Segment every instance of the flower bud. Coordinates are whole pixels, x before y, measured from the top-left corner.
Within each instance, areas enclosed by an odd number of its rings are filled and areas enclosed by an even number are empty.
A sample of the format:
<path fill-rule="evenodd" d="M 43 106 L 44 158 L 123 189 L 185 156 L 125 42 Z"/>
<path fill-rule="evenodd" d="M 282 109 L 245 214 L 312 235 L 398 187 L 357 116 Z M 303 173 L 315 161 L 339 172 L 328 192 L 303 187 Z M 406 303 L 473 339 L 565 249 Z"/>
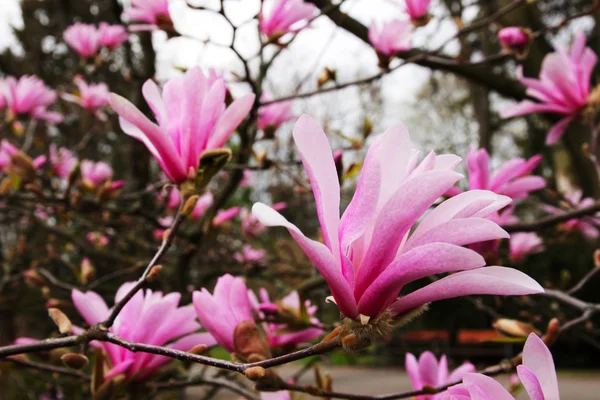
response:
<path fill-rule="evenodd" d="M 331 69 L 327 67 L 325 67 L 319 75 L 317 79 L 317 84 L 319 89 L 320 88 L 330 81 L 336 82 L 337 72 L 335 69 Z"/>
<path fill-rule="evenodd" d="M 187 352 L 189 353 L 197 355 L 199 355 L 205 352 L 208 348 L 208 346 L 204 344 L 200 344 L 195 346 Z"/>
<path fill-rule="evenodd" d="M 266 372 L 264 368 L 259 366 L 255 366 L 257 367 L 253 367 L 249 368 L 244 372 L 246 377 L 252 381 L 256 381 L 261 379 L 265 377 Z"/>
<path fill-rule="evenodd" d="M 147 279 L 150 282 L 156 280 L 159 274 L 162 269 L 162 266 L 160 265 L 154 265 L 148 274 Z"/>
<path fill-rule="evenodd" d="M 63 364 L 69 368 L 79 370 L 84 368 L 89 364 L 89 359 L 85 356 L 80 354 L 74 353 L 66 353 L 61 358 Z"/>
<path fill-rule="evenodd" d="M 531 37 L 530 31 L 517 27 L 507 27 L 502 29 L 498 33 L 498 39 L 502 47 L 507 53 L 514 54 L 520 59 L 524 58 L 526 56 Z"/>
<path fill-rule="evenodd" d="M 533 332 L 537 333 L 536 329 L 532 325 L 515 320 L 511 319 L 502 318 L 494 321 L 493 325 L 494 329 L 507 336 L 517 337 L 521 337 L 526 338 L 529 334 Z"/>
<path fill-rule="evenodd" d="M 72 329 L 72 324 L 68 317 L 58 308 L 49 308 L 48 313 L 51 318 L 58 328 L 60 333 L 65 334 L 71 333 Z"/>
<path fill-rule="evenodd" d="M 184 215 L 188 216 L 193 212 L 199 197 L 198 195 L 194 195 L 189 198 L 186 201 L 183 207 L 182 211 Z"/>
<path fill-rule="evenodd" d="M 84 258 L 80 266 L 80 279 L 83 284 L 86 285 L 91 281 L 94 279 L 95 273 L 95 269 L 94 267 L 88 258 Z"/>

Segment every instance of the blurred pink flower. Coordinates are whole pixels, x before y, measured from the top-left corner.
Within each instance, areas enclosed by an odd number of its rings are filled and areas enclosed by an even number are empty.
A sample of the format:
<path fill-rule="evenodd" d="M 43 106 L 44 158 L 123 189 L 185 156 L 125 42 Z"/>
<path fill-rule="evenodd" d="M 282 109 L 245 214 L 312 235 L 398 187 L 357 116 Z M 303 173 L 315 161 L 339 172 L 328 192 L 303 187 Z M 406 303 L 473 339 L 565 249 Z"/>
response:
<path fill-rule="evenodd" d="M 531 400 L 559 400 L 560 396 L 554 363 L 552 355 L 543 341 L 532 332 L 526 341 L 523 352 L 523 364 L 516 367 L 519 378 Z M 513 396 L 499 383 L 492 378 L 482 374 L 469 373 L 464 376 L 462 384 L 451 387 L 441 395 L 440 400 L 514 400 Z"/>
<path fill-rule="evenodd" d="M 503 47 L 507 49 L 523 49 L 529 44 L 530 38 L 529 34 L 525 32 L 522 28 L 514 26 L 502 28 L 498 33 L 498 39 Z"/>
<path fill-rule="evenodd" d="M 164 234 L 167 228 L 168 228 L 172 225 L 175 218 L 171 215 L 170 215 L 158 218 L 158 222 L 161 226 L 163 228 L 154 229 L 153 231 L 153 235 L 156 240 L 163 240 Z"/>
<path fill-rule="evenodd" d="M 511 235 L 509 243 L 509 254 L 512 262 L 518 262 L 524 260 L 529 255 L 539 253 L 545 250 L 544 249 L 543 241 L 535 232 L 523 232 L 517 233 Z"/>
<path fill-rule="evenodd" d="M 527 160 L 520 158 L 511 159 L 492 173 L 489 165 L 490 157 L 486 150 L 482 149 L 470 149 L 467 158 L 467 166 L 469 174 L 469 190 L 480 189 L 489 190 L 499 194 L 507 196 L 515 200 L 526 198 L 531 191 L 539 190 L 545 187 L 546 183 L 542 177 L 529 175 L 538 166 L 542 159 L 539 154 Z M 462 192 L 460 188 L 454 187 L 445 194 L 452 196 Z"/>
<path fill-rule="evenodd" d="M 112 178 L 113 172 L 112 168 L 107 163 L 101 162 L 96 162 L 88 160 L 81 161 L 80 169 L 82 178 L 90 187 L 94 187 L 98 186 L 102 184 L 106 181 Z"/>
<path fill-rule="evenodd" d="M 101 108 L 108 104 L 108 100 L 110 92 L 108 87 L 105 83 L 93 84 L 87 84 L 79 74 L 73 79 L 78 89 L 78 95 L 74 95 L 67 93 L 63 93 L 61 96 L 64 100 L 78 104 L 83 108 L 95 114 L 100 120 L 106 120 L 106 115 L 100 111 Z"/>
<path fill-rule="evenodd" d="M 252 187 L 254 183 L 253 178 L 253 172 L 249 169 L 245 169 L 243 172 L 243 177 L 239 184 L 239 187 L 244 188 L 250 188 Z"/>
<path fill-rule="evenodd" d="M 201 327 L 194 318 L 194 310 L 192 305 L 184 306 L 179 306 L 181 293 L 170 293 L 165 295 L 161 292 L 148 289 L 138 291 L 120 312 L 109 331 L 128 341 L 168 347 L 175 350 L 188 351 L 200 344 L 211 346 L 216 343 L 213 337 L 207 333 L 196 333 Z M 95 342 L 96 346 L 102 348 L 110 359 L 112 365 L 104 380 L 108 380 L 120 374 L 124 374 L 127 378 L 138 381 L 146 380 L 150 376 L 155 373 L 157 369 L 171 360 L 167 357 L 148 353 L 132 352 L 112 343 L 104 342 Z M 103 321 L 109 316 L 110 310 L 101 296 L 91 290 L 84 293 L 73 289 L 72 294 L 73 304 L 85 321 L 91 326 Z M 136 282 L 126 282 L 118 290 L 114 299 L 116 304 L 134 286 Z"/>
<path fill-rule="evenodd" d="M 463 363 L 460 367 L 456 368 L 452 373 L 449 373 L 446 355 L 442 355 L 439 362 L 433 353 L 427 351 L 422 353 L 418 360 L 412 353 L 407 353 L 405 360 L 405 368 L 412 384 L 413 389 L 417 391 L 422 390 L 425 386 L 436 387 L 442 386 L 462 379 L 465 374 L 475 372 L 476 370 L 474 365 L 468 362 Z M 417 396 L 414 400 L 437 400 L 441 398 L 440 394 L 436 395 L 425 395 Z"/>
<path fill-rule="evenodd" d="M 600 232 L 598 226 L 600 226 L 600 213 L 596 213 L 596 215 L 587 217 L 577 218 L 571 219 L 561 224 L 560 228 L 565 231 L 570 232 L 579 232 L 589 239 L 595 239 L 600 236 Z M 589 207 L 595 204 L 595 200 L 590 197 L 582 199 L 582 191 L 579 190 L 572 193 L 567 194 L 564 196 L 567 201 L 567 209 L 571 210 L 575 210 Z M 563 215 L 566 211 L 550 205 L 543 205 L 542 208 L 547 212 L 553 215 Z"/>
<path fill-rule="evenodd" d="M 415 230 L 414 225 L 439 198 L 463 176 L 453 171 L 461 159 L 454 155 L 437 156 L 432 152 L 418 165 L 418 152 L 411 148 L 410 138 L 404 125 L 398 124 L 389 129 L 372 144 L 366 157 L 354 197 L 340 220 L 340 188 L 332 153 L 325 133 L 313 119 L 305 115 L 297 121 L 293 134 L 299 153 L 310 179 L 325 245 L 310 239 L 276 211 L 261 203 L 254 204 L 253 213 L 265 226 L 285 226 L 325 279 L 342 314 L 353 320 L 360 316 L 362 324 L 389 309 L 393 315 L 405 313 L 432 301 L 474 294 L 521 295 L 543 292 L 541 286 L 528 276 L 514 269 L 499 267 L 482 268 L 486 263 L 479 254 L 462 246 L 478 242 L 509 237 L 497 224 L 484 218 L 504 206 L 511 200 L 488 191 L 468 191 L 443 202 L 426 215 Z M 398 298 L 400 291 L 407 283 L 432 275 L 461 270 L 402 297 Z"/>
<path fill-rule="evenodd" d="M 227 209 L 221 210 L 218 211 L 212 222 L 213 226 L 218 226 L 234 218 L 240 213 L 241 209 L 240 207 L 232 207 Z"/>
<path fill-rule="evenodd" d="M 216 342 L 230 353 L 235 351 L 234 340 L 234 333 L 236 328 L 241 322 L 248 321 L 254 321 L 252 313 L 252 307 L 248 297 L 246 283 L 240 278 L 235 278 L 229 274 L 225 274 L 218 279 L 214 289 L 214 296 L 204 288 L 199 291 L 194 291 L 193 296 L 193 303 L 198 317 L 201 323 L 211 335 L 215 338 Z"/>
<path fill-rule="evenodd" d="M 57 148 L 56 144 L 51 144 L 49 148 L 49 157 L 50 163 L 54 172 L 59 178 L 63 179 L 67 179 L 77 164 L 78 162 L 77 158 L 66 148 Z"/>
<path fill-rule="evenodd" d="M 120 25 L 110 25 L 104 22 L 101 22 L 98 29 L 99 45 L 106 47 L 112 50 L 113 49 L 119 46 L 127 40 L 129 36 L 124 26 Z"/>
<path fill-rule="evenodd" d="M 100 46 L 100 38 L 98 30 L 94 25 L 79 23 L 75 23 L 67 28 L 63 33 L 63 39 L 80 57 L 87 58 L 96 55 Z"/>
<path fill-rule="evenodd" d="M 135 31 L 156 29 L 158 27 L 162 25 L 172 25 L 171 19 L 168 6 L 169 4 L 169 0 L 131 0 L 131 7 L 126 9 L 122 16 L 126 18 L 131 22 L 135 22 L 146 23 L 142 25 L 134 25 L 130 26 L 130 30 Z"/>
<path fill-rule="evenodd" d="M 321 323 L 314 315 L 317 311 L 317 307 L 311 304 L 310 300 L 306 300 L 304 306 L 309 319 L 307 322 L 315 326 L 299 329 L 295 329 L 287 324 L 267 322 L 263 323 L 263 327 L 268 339 L 269 346 L 273 347 L 294 346 L 294 347 L 305 344 L 317 338 L 322 335 L 324 331 L 318 327 Z M 250 300 L 253 304 L 255 310 L 261 319 L 267 319 L 271 316 L 276 315 L 280 309 L 285 313 L 292 316 L 300 321 L 303 317 L 301 314 L 301 301 L 300 296 L 297 291 L 293 291 L 285 297 L 275 303 L 271 302 L 267 291 L 263 287 L 259 291 L 260 301 L 252 291 L 248 292 Z"/>
<path fill-rule="evenodd" d="M 109 244 L 109 239 L 107 236 L 100 232 L 88 232 L 86 235 L 86 240 L 92 244 L 97 247 L 104 247 Z"/>
<path fill-rule="evenodd" d="M 264 131 L 269 130 L 273 132 L 273 133 L 284 123 L 294 119 L 295 117 L 292 111 L 292 101 L 282 101 L 260 107 L 258 114 L 258 119 L 257 124 L 258 128 Z M 260 97 L 263 102 L 271 100 L 271 96 L 265 93 Z"/>
<path fill-rule="evenodd" d="M 250 211 L 244 208 L 240 211 L 241 223 L 241 227 L 243 232 L 247 235 L 251 237 L 255 237 L 261 234 L 266 230 L 266 226 L 261 223 Z M 283 202 L 279 202 L 281 203 L 276 203 L 271 206 L 272 209 L 279 211 L 287 207 L 287 203 Z"/>
<path fill-rule="evenodd" d="M 165 84 L 162 94 L 153 80 L 147 80 L 142 89 L 143 94 L 156 118 L 158 125 L 152 122 L 129 101 L 112 92 L 109 101 L 113 109 L 119 114 L 121 127 L 125 133 L 143 142 L 163 169 L 165 173 L 174 183 L 179 184 L 187 180 L 190 173 L 195 177 L 200 157 L 205 150 L 223 147 L 233 132 L 247 115 L 254 101 L 254 93 L 235 100 L 227 109 L 225 103 L 225 84 L 222 78 L 207 78 L 199 67 L 194 67 L 180 77 L 173 78 Z"/>
<path fill-rule="evenodd" d="M 263 249 L 256 249 L 246 243 L 243 247 L 241 252 L 234 253 L 233 258 L 240 263 L 250 263 L 255 264 L 264 265 L 264 259 L 267 252 Z"/>
<path fill-rule="evenodd" d="M 62 115 L 56 112 L 48 111 L 46 108 L 55 102 L 57 97 L 56 93 L 45 85 L 43 81 L 36 77 L 25 75 L 18 80 L 14 77 L 10 76 L 0 81 L 0 97 L 3 97 L 9 112 L 14 117 L 20 115 L 27 114 L 34 119 L 45 120 L 51 123 L 60 123 L 63 119 Z"/>
<path fill-rule="evenodd" d="M 0 142 L 0 172 L 11 166 L 13 157 L 18 154 L 23 154 L 20 150 L 5 139 Z M 30 161 L 35 169 L 39 169 L 46 163 L 47 159 L 45 155 L 41 155 Z"/>
<path fill-rule="evenodd" d="M 380 24 L 375 22 L 372 22 L 369 28 L 368 34 L 370 42 L 378 53 L 384 56 L 389 57 L 399 52 L 409 50 L 411 47 L 412 26 L 410 22 L 406 20 L 398 19 Z"/>
<path fill-rule="evenodd" d="M 431 1 L 432 0 L 405 0 L 407 14 L 410 16 L 411 21 L 420 22 L 427 18 L 428 11 Z"/>
<path fill-rule="evenodd" d="M 259 17 L 259 27 L 261 32 L 270 38 L 276 38 L 288 33 L 292 33 L 297 32 L 304 28 L 312 17 L 316 15 L 317 8 L 312 4 L 307 3 L 302 0 L 274 0 L 275 4 L 273 4 L 269 11 L 265 13 L 264 9 Z"/>
<path fill-rule="evenodd" d="M 523 78 L 522 67 L 518 67 L 517 74 L 522 84 L 526 86 L 528 95 L 540 101 L 540 103 L 536 103 L 529 100 L 525 100 L 517 104 L 503 108 L 500 112 L 502 118 L 516 117 L 539 112 L 554 113 L 565 117 L 552 127 L 548 133 L 545 143 L 549 145 L 558 141 L 564 133 L 568 125 L 578 117 L 587 104 L 590 91 L 590 81 L 592 73 L 597 61 L 597 56 L 593 50 L 585 46 L 586 37 L 584 32 L 578 31 L 569 52 L 559 48 L 557 52 L 548 54 L 543 61 L 539 79 Z"/>

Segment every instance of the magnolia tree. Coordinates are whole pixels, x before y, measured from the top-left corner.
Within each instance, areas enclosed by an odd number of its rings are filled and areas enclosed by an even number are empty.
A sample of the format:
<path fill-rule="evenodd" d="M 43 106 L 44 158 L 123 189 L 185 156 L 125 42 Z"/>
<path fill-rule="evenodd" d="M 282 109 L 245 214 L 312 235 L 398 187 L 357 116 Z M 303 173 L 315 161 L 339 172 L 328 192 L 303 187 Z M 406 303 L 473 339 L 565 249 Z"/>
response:
<path fill-rule="evenodd" d="M 15 31 L 24 51 L 0 63 L 0 111 L 3 117 L 0 151 L 0 206 L 2 255 L 0 373 L 17 398 L 100 398 L 154 398 L 194 385 L 228 390 L 247 399 L 289 399 L 303 393 L 325 398 L 354 399 L 510 399 L 521 386 L 533 400 L 560 398 L 551 345 L 583 331 L 596 347 L 592 323 L 600 305 L 580 296 L 600 268 L 600 255 L 592 253 L 599 234 L 598 92 L 592 85 L 599 31 L 588 23 L 600 19 L 600 2 L 536 2 L 521 0 L 481 2 L 410 0 L 389 1 L 396 12 L 368 22 L 353 13 L 352 0 L 255 0 L 249 19 L 237 20 L 239 1 L 197 2 L 134 0 L 127 2 L 77 2 L 59 18 L 48 18 L 51 8 L 33 12 L 43 2 L 23 1 L 24 29 Z M 295 102 L 348 88 L 374 84 L 411 64 L 463 78 L 470 87 L 482 149 L 473 140 L 465 154 L 439 154 L 414 148 L 407 127 L 398 120 L 375 135 L 372 120 L 364 119 L 361 138 L 338 135 L 315 115 L 298 113 Z M 360 353 L 426 317 L 427 310 L 459 296 L 476 305 L 468 313 L 489 313 L 495 328 L 523 350 L 513 358 L 477 367 L 467 361 L 450 373 L 446 355 L 406 353 L 406 368 L 414 390 L 360 395 L 333 390 L 331 379 L 318 373 L 314 386 L 296 383 L 302 374 L 334 352 Z M 268 75 L 277 58 L 294 50 L 293 42 L 322 22 L 331 24 L 350 39 L 361 41 L 378 58 L 378 73 L 355 80 L 341 80 L 342 67 L 312 71 L 314 90 L 303 84 L 285 96 L 275 96 L 266 89 L 296 74 L 294 64 L 286 67 L 289 77 Z M 231 54 L 243 72 L 194 66 L 181 69 L 168 79 L 155 79 L 153 41 L 183 39 L 185 30 L 172 14 L 175 7 L 179 14 L 196 13 L 228 25 L 231 43 L 216 45 Z M 491 134 L 513 117 L 534 116 L 513 125 L 529 141 L 524 158 L 490 159 Z M 558 246 L 574 258 L 585 247 L 583 271 L 573 269 L 571 282 L 531 267 L 531 257 L 542 257 Z M 259 183 L 261 173 L 291 187 L 293 195 L 283 199 Z M 449 17 L 454 21 L 434 34 L 442 42 L 422 41 L 421 33 Z M 292 380 L 281 378 L 276 367 L 305 359 Z M 270 150 L 285 143 L 285 124 L 293 127 L 293 144 L 286 155 Z M 515 381 L 506 389 L 493 376 L 515 372 Z M 299 197 L 314 200 L 314 208 L 295 210 Z M 239 37 L 259 43 L 249 56 Z M 38 21 L 39 41 L 25 32 Z M 326 291 L 326 296 L 309 298 L 314 290 Z M 479 297 L 496 296 L 491 305 Z"/>

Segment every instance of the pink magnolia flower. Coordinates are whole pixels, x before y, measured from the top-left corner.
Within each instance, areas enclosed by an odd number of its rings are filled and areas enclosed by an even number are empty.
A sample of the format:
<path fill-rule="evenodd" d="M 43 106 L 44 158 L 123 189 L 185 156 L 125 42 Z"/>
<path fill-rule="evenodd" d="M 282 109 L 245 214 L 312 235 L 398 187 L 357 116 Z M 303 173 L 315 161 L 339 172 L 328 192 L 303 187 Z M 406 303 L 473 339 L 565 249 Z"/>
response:
<path fill-rule="evenodd" d="M 482 149 L 470 149 L 467 158 L 467 166 L 469 174 L 469 189 L 483 189 L 492 191 L 499 194 L 507 196 L 515 200 L 526 198 L 530 192 L 544 188 L 546 184 L 542 177 L 529 175 L 538 166 L 542 159 L 540 155 L 536 155 L 528 160 L 517 158 L 508 161 L 492 173 L 489 166 L 489 155 L 486 150 Z M 446 194 L 451 196 L 463 192 L 458 188 L 454 187 Z"/>
<path fill-rule="evenodd" d="M 406 20 L 397 19 L 381 24 L 374 22 L 370 25 L 368 33 L 370 43 L 374 46 L 375 50 L 380 54 L 384 56 L 389 57 L 399 52 L 409 50 L 411 46 L 412 25 Z"/>
<path fill-rule="evenodd" d="M 600 236 L 600 232 L 598 226 L 600 226 L 600 213 L 598 213 L 594 216 L 571 219 L 561 224 L 560 228 L 565 231 L 570 232 L 579 232 L 589 239 L 595 239 Z M 594 199 L 590 197 L 582 199 L 582 190 L 578 190 L 564 196 L 567 201 L 566 205 L 568 209 L 579 209 L 589 207 L 595 204 Z M 543 205 L 542 208 L 547 212 L 554 215 L 562 215 L 565 211 L 556 207 L 548 205 Z"/>
<path fill-rule="evenodd" d="M 212 295 L 204 288 L 199 291 L 194 291 L 193 296 L 193 303 L 198 317 L 201 323 L 206 329 L 215 338 L 216 342 L 229 352 L 235 352 L 234 337 L 235 328 L 242 322 L 247 321 L 254 321 L 252 313 L 252 307 L 248 297 L 246 283 L 240 278 L 235 278 L 229 274 L 225 274 L 218 279 L 214 289 L 214 294 Z"/>
<path fill-rule="evenodd" d="M 260 265 L 264 265 L 264 259 L 267 252 L 263 249 L 256 249 L 246 243 L 243 247 L 241 252 L 234 253 L 233 258 L 240 263 L 255 263 Z"/>
<path fill-rule="evenodd" d="M 529 44 L 530 38 L 529 34 L 522 29 L 523 28 L 512 26 L 514 27 L 506 27 L 501 29 L 498 33 L 498 39 L 503 47 L 507 49 L 523 49 Z"/>
<path fill-rule="evenodd" d="M 553 358 L 551 353 L 543 341 L 532 332 L 526 341 L 523 352 L 523 364 L 517 367 L 517 373 L 528 395 L 531 400 L 559 400 L 560 396 Z M 463 383 L 449 388 L 447 392 L 443 393 L 440 400 L 514 400 L 513 396 L 499 383 L 492 378 L 482 374 L 468 373 L 463 377 Z"/>
<path fill-rule="evenodd" d="M 497 239 L 493 240 L 470 244 L 468 247 L 481 255 L 490 262 L 499 259 L 500 247 L 500 240 Z M 509 224 L 519 223 L 518 218 L 513 214 L 514 210 L 514 206 L 504 207 L 502 211 L 493 213 L 486 217 L 486 218 L 501 226 Z"/>
<path fill-rule="evenodd" d="M 202 327 L 195 321 L 193 305 L 179 306 L 181 293 L 171 293 L 164 295 L 159 291 L 154 292 L 148 288 L 137 292 L 121 311 L 117 317 L 113 325 L 109 330 L 120 337 L 129 341 L 167 347 L 178 350 L 187 351 L 200 344 L 211 346 L 216 344 L 214 339 L 209 333 L 196 333 Z M 105 342 L 99 342 L 95 344 L 104 350 L 110 359 L 112 365 L 104 379 L 108 380 L 120 374 L 124 374 L 127 378 L 138 381 L 146 380 L 150 376 L 155 373 L 157 369 L 171 360 L 167 357 L 146 353 L 135 353 L 114 344 Z M 72 294 L 73 304 L 85 321 L 91 326 L 103 321 L 109 316 L 110 310 L 101 296 L 91 290 L 84 293 L 73 289 Z M 135 282 L 126 282 L 118 289 L 115 298 L 115 304 L 131 289 Z"/>
<path fill-rule="evenodd" d="M 104 22 L 101 22 L 98 29 L 99 45 L 106 47 L 112 50 L 119 46 L 127 40 L 129 36 L 124 26 L 120 25 L 110 25 Z"/>
<path fill-rule="evenodd" d="M 109 238 L 107 236 L 100 232 L 88 232 L 86 235 L 86 240 L 92 244 L 97 247 L 103 247 L 107 246 L 109 242 Z"/>
<path fill-rule="evenodd" d="M 50 163 L 54 172 L 59 178 L 64 179 L 68 179 L 68 178 L 78 162 L 77 158 L 66 148 L 57 148 L 56 144 L 51 144 L 49 148 L 49 155 Z"/>
<path fill-rule="evenodd" d="M 87 84 L 80 75 L 75 77 L 74 82 L 78 89 L 78 95 L 74 95 L 66 93 L 63 93 L 61 97 L 65 100 L 78 104 L 83 108 L 95 114 L 100 120 L 106 120 L 106 115 L 100 111 L 101 108 L 108 104 L 108 100 L 110 92 L 108 87 L 105 83 L 93 84 Z"/>
<path fill-rule="evenodd" d="M 264 131 L 269 131 L 274 132 L 284 123 L 294 119 L 295 117 L 292 111 L 292 101 L 282 101 L 263 106 L 258 110 L 258 119 L 257 124 L 258 128 Z M 261 98 L 263 102 L 271 100 L 271 97 L 265 93 Z"/>
<path fill-rule="evenodd" d="M 462 379 L 468 373 L 476 372 L 475 366 L 467 361 L 450 373 L 449 373 L 446 355 L 442 355 L 439 362 L 433 353 L 427 351 L 422 353 L 418 360 L 413 354 L 407 352 L 405 360 L 405 368 L 411 381 L 412 385 L 415 390 L 422 390 L 425 386 L 436 387 L 442 386 Z M 439 395 L 425 395 L 417 396 L 415 400 L 437 400 L 442 397 Z"/>
<path fill-rule="evenodd" d="M 201 154 L 206 150 L 222 147 L 248 113 L 254 101 L 254 94 L 250 94 L 234 101 L 228 108 L 225 104 L 225 83 L 220 77 L 211 82 L 198 66 L 189 70 L 182 76 L 171 79 L 165 84 L 162 96 L 156 84 L 151 80 L 146 81 L 142 89 L 143 94 L 156 118 L 158 125 L 152 122 L 129 101 L 115 93 L 111 93 L 109 101 L 113 109 L 119 114 L 121 127 L 125 133 L 143 142 L 172 181 L 177 184 L 184 183 L 190 173 L 195 177 Z"/>
<path fill-rule="evenodd" d="M 81 57 L 86 58 L 96 55 L 100 46 L 100 36 L 96 27 L 90 24 L 76 23 L 67 28 L 63 33 L 63 38 L 68 45 Z"/>
<path fill-rule="evenodd" d="M 268 340 L 269 346 L 273 347 L 294 346 L 294 347 L 305 344 L 317 338 L 322 335 L 324 331 L 317 327 L 322 323 L 314 316 L 318 309 L 318 307 L 311 304 L 310 300 L 305 300 L 304 306 L 310 321 L 306 321 L 315 326 L 301 329 L 294 329 L 287 324 L 283 323 L 266 322 L 262 324 Z M 268 320 L 270 316 L 277 315 L 280 309 L 284 313 L 300 321 L 303 317 L 301 313 L 302 306 L 300 296 L 297 291 L 293 291 L 279 301 L 274 303 L 270 301 L 269 295 L 266 289 L 262 288 L 259 291 L 260 301 L 252 291 L 247 292 L 255 310 L 261 319 Z"/>
<path fill-rule="evenodd" d="M 171 26 L 172 24 L 168 6 L 169 4 L 169 0 L 131 0 L 131 8 L 126 9 L 122 16 L 133 22 L 138 22 L 145 23 L 145 25 L 141 25 L 131 26 L 130 29 L 135 31 L 156 29 L 159 26 L 166 25 Z"/>
<path fill-rule="evenodd" d="M 325 244 L 309 239 L 276 211 L 261 203 L 255 203 L 253 214 L 266 226 L 285 226 L 328 283 L 335 301 L 344 316 L 354 319 L 360 316 L 363 323 L 389 309 L 392 315 L 402 314 L 433 301 L 472 294 L 522 295 L 543 292 L 541 285 L 517 270 L 501 267 L 478 268 L 486 264 L 479 254 L 462 246 L 477 242 L 508 237 L 506 232 L 485 217 L 506 205 L 511 200 L 488 191 L 468 191 L 443 202 L 425 216 L 416 229 L 411 229 L 435 201 L 463 176 L 453 171 L 461 159 L 454 155 L 437 156 L 432 152 L 417 166 L 418 151 L 411 149 L 410 138 L 404 125 L 398 124 L 389 129 L 372 144 L 366 157 L 354 197 L 340 220 L 340 187 L 332 154 L 326 135 L 317 123 L 308 116 L 302 116 L 295 125 L 293 136 L 311 183 Z M 425 287 L 397 298 L 403 286 L 410 282 L 432 275 L 460 270 Z"/>
<path fill-rule="evenodd" d="M 266 230 L 266 226 L 261 223 L 250 211 L 246 209 L 242 209 L 240 212 L 241 222 L 241 227 L 243 232 L 247 235 L 251 237 L 255 237 L 261 234 Z M 271 206 L 272 209 L 279 211 L 287 207 L 287 203 L 283 202 L 279 202 L 281 203 L 276 203 Z"/>
<path fill-rule="evenodd" d="M 511 235 L 509 245 L 509 253 L 511 261 L 518 262 L 524 260 L 529 255 L 539 253 L 544 250 L 543 240 L 534 232 L 523 232 L 521 233 L 516 233 Z"/>
<path fill-rule="evenodd" d="M 240 213 L 241 209 L 240 207 L 232 207 L 227 209 L 218 211 L 212 222 L 213 226 L 218 226 L 236 217 Z"/>
<path fill-rule="evenodd" d="M 113 174 L 113 170 L 107 163 L 101 162 L 96 162 L 89 160 L 82 160 L 80 166 L 80 170 L 82 178 L 85 184 L 90 187 L 96 187 L 101 185 L 108 180 L 112 179 Z"/>
<path fill-rule="evenodd" d="M 304 28 L 308 22 L 316 13 L 317 9 L 314 5 L 307 3 L 302 0 L 275 0 L 276 4 L 274 4 L 266 14 L 264 11 L 259 15 L 259 28 L 262 33 L 271 38 L 276 38 L 291 32 L 297 32 Z"/>
<path fill-rule="evenodd" d="M 410 16 L 411 21 L 417 22 L 421 22 L 427 18 L 428 11 L 431 1 L 432 0 L 405 0 L 407 14 Z"/>
<path fill-rule="evenodd" d="M 27 76 L 23 76 L 18 80 L 14 77 L 10 76 L 0 82 L 0 97 L 3 97 L 9 113 L 14 117 L 28 113 L 30 117 L 34 119 L 45 120 L 51 123 L 58 123 L 62 122 L 63 118 L 59 113 L 46 110 L 47 107 L 55 102 L 57 97 L 56 92 L 47 87 L 42 80 L 34 76 Z"/>
<path fill-rule="evenodd" d="M 3 171 L 12 165 L 13 157 L 19 154 L 23 154 L 20 150 L 9 142 L 4 139 L 0 143 L 0 172 Z M 39 169 L 46 163 L 47 159 L 45 155 L 41 155 L 30 161 L 35 169 Z"/>
<path fill-rule="evenodd" d="M 568 125 L 578 117 L 587 104 L 590 91 L 590 83 L 591 75 L 597 61 L 597 57 L 593 50 L 585 46 L 586 38 L 584 32 L 580 31 L 576 35 L 573 43 L 570 52 L 560 49 L 556 52 L 548 54 L 543 61 L 539 79 L 523 78 L 522 67 L 517 68 L 517 74 L 522 84 L 526 86 L 528 95 L 540 101 L 540 103 L 536 103 L 529 100 L 525 100 L 515 105 L 509 106 L 500 111 L 501 117 L 506 118 L 541 112 L 554 113 L 564 117 L 549 130 L 546 140 L 546 144 L 552 144 L 558 141 L 564 133 Z"/>

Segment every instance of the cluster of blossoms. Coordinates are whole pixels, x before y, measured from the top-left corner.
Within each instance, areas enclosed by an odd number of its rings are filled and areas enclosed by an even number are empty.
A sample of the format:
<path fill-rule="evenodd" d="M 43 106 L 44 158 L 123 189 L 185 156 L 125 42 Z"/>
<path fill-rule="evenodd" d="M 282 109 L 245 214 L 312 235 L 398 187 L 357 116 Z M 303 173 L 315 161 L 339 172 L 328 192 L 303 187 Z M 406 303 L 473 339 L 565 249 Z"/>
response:
<path fill-rule="evenodd" d="M 63 118 L 59 113 L 47 110 L 47 107 L 53 104 L 57 100 L 57 95 L 55 91 L 47 87 L 43 81 L 36 77 L 25 75 L 18 79 L 14 77 L 10 76 L 0 80 L 0 111 L 5 108 L 7 114 L 5 118 L 8 122 L 14 120 L 26 114 L 29 118 L 43 120 L 56 124 L 62 122 Z"/>
<path fill-rule="evenodd" d="M 92 113 L 99 119 L 104 121 L 108 118 L 101 109 L 108 104 L 108 100 L 110 92 L 108 87 L 105 83 L 91 84 L 86 83 L 80 75 L 77 75 L 74 80 L 77 90 L 77 94 L 64 93 L 60 96 L 65 100 L 79 105 L 84 109 Z"/>
<path fill-rule="evenodd" d="M 130 31 L 140 31 L 160 29 L 164 29 L 172 32 L 173 26 L 169 10 L 169 0 L 131 0 L 131 7 L 124 10 L 122 17 L 135 24 L 129 25 Z"/>
<path fill-rule="evenodd" d="M 82 58 L 90 58 L 96 56 L 101 48 L 104 47 L 113 50 L 118 47 L 128 39 L 128 34 L 122 25 L 111 25 L 103 22 L 97 27 L 91 24 L 76 23 L 68 27 L 63 34 L 63 38 L 68 45 Z"/>

